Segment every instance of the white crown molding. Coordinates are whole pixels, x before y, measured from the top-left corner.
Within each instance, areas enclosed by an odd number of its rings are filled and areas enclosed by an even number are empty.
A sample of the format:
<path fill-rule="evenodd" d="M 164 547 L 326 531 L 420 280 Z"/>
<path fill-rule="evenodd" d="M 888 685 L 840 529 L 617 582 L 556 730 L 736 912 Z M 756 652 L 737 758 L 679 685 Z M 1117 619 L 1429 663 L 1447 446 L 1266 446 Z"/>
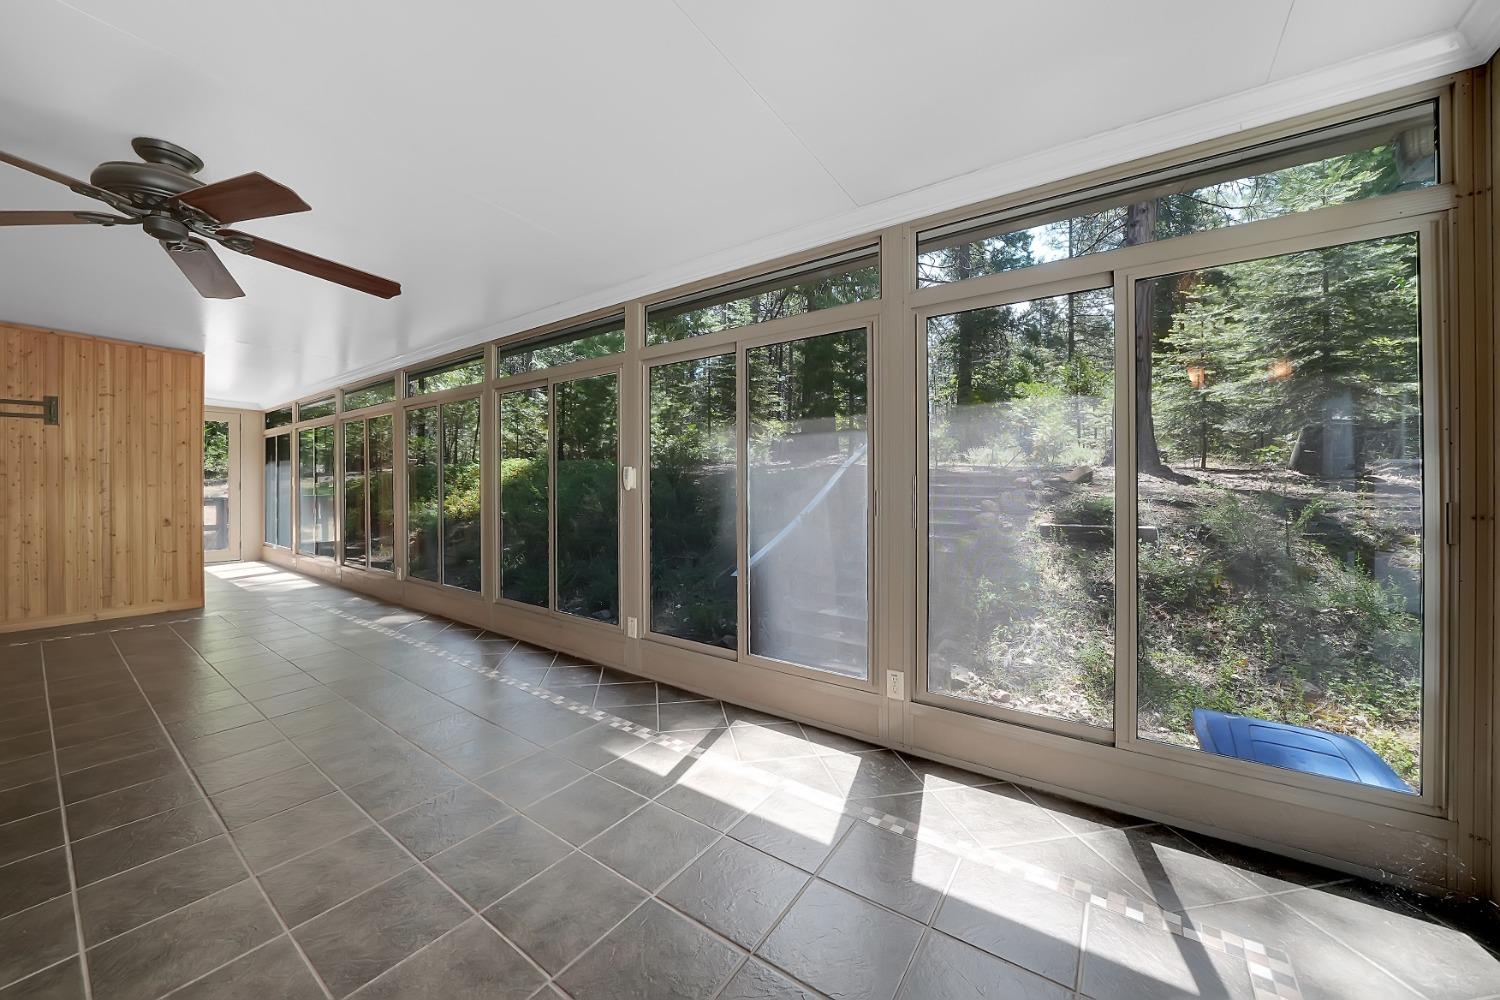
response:
<path fill-rule="evenodd" d="M 1471 66 L 1488 61 L 1500 47 L 1500 0 L 1475 0 L 1458 24 L 1457 30 L 1469 46 L 1473 56 Z"/>
<path fill-rule="evenodd" d="M 780 233 L 704 255 L 621 284 L 490 325 L 464 331 L 415 351 L 340 374 L 336 379 L 299 387 L 298 398 L 454 351 L 744 267 L 1004 195 L 1417 84 L 1485 62 L 1500 44 L 1500 0 L 1475 0 L 1459 28 L 1235 94 L 951 178 Z"/>

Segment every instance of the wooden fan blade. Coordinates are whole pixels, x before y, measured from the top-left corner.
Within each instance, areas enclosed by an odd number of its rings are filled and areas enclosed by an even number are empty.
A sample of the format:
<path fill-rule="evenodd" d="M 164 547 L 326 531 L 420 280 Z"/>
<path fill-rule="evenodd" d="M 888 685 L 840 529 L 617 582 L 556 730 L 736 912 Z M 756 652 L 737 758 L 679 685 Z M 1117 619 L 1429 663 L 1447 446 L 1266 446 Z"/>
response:
<path fill-rule="evenodd" d="M 204 298 L 229 299 L 241 297 L 245 294 L 238 284 L 208 243 L 196 238 L 190 238 L 176 247 L 163 243 L 163 247 L 177 266 Z"/>
<path fill-rule="evenodd" d="M 67 211 L 0 211 L 0 227 L 15 226 L 65 225 L 82 224 L 99 224 L 97 218 L 90 218 L 88 213 L 82 213 Z"/>
<path fill-rule="evenodd" d="M 257 172 L 244 175 L 201 187 L 177 196 L 172 201 L 201 211 L 220 223 L 230 223 L 307 211 L 311 208 L 291 189 Z"/>
<path fill-rule="evenodd" d="M 388 299 L 401 294 L 401 286 L 397 283 L 371 274 L 248 234 L 232 230 L 220 230 L 219 235 L 226 246 L 239 252 L 369 294 Z"/>
<path fill-rule="evenodd" d="M 108 193 L 86 182 L 17 156 L 0 150 L 0 161 L 27 171 L 68 187 L 78 193 L 110 202 Z"/>

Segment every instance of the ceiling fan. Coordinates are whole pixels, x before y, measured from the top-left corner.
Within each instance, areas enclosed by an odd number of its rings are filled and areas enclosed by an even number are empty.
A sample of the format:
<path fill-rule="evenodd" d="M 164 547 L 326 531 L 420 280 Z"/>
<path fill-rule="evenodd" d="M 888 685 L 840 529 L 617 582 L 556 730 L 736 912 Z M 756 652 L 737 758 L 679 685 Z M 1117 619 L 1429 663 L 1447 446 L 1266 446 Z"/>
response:
<path fill-rule="evenodd" d="M 74 192 L 104 202 L 114 213 L 86 211 L 0 211 L 0 226 L 93 224 L 103 226 L 138 225 L 161 245 L 202 297 L 225 299 L 242 297 L 244 292 L 212 249 L 210 240 L 232 250 L 389 300 L 402 292 L 398 283 L 227 227 L 243 221 L 307 211 L 311 208 L 290 189 L 255 171 L 209 185 L 193 176 L 205 166 L 198 156 L 165 140 L 141 137 L 132 140 L 132 147 L 142 162 L 108 161 L 93 169 L 88 183 L 0 150 L 0 161 L 69 187 Z"/>

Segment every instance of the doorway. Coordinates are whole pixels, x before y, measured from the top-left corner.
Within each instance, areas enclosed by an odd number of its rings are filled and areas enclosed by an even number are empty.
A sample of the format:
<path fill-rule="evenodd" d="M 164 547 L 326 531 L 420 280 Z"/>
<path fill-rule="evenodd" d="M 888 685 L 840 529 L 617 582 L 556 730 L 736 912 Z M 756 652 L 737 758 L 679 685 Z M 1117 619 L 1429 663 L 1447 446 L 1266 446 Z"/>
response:
<path fill-rule="evenodd" d="M 203 429 L 203 479 L 202 512 L 204 556 L 205 562 L 235 561 L 241 558 L 241 542 L 238 524 L 241 503 L 239 470 L 240 426 L 239 414 L 229 411 L 205 410 Z"/>

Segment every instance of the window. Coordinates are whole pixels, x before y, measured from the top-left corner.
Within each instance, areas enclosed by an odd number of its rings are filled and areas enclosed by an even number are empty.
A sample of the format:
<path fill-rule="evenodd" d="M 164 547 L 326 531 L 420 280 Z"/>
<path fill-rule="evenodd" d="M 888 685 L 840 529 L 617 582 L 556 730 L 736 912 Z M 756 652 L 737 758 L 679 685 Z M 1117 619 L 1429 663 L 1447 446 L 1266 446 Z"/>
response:
<path fill-rule="evenodd" d="M 299 553 L 334 558 L 336 543 L 334 465 L 334 428 L 330 425 L 298 431 L 299 511 Z"/>
<path fill-rule="evenodd" d="M 202 498 L 204 550 L 208 553 L 228 552 L 231 544 L 231 505 L 234 501 L 230 473 L 231 451 L 231 431 L 229 420 L 204 420 Z"/>
<path fill-rule="evenodd" d="M 447 363 L 407 376 L 407 397 L 439 392 L 483 382 L 485 378 L 485 363 L 482 355 Z"/>
<path fill-rule="evenodd" d="M 1136 284 L 1136 308 L 1146 332 L 1137 338 L 1138 642 L 1138 734 L 1146 740 L 1233 754 L 1268 764 L 1410 792 L 1422 787 L 1424 474 L 1418 238 L 1410 233 L 1143 279 Z M 1373 750 L 1371 761 L 1350 738 Z"/>
<path fill-rule="evenodd" d="M 618 497 L 618 376 L 610 373 L 556 384 L 555 397 L 557 510 L 556 514 L 557 610 L 610 623 L 618 623 L 619 502 Z"/>
<path fill-rule="evenodd" d="M 868 677 L 869 456 L 866 331 L 862 329 L 811 337 L 747 350 L 747 466 L 749 630 L 748 650 L 754 654 L 862 679 Z"/>
<path fill-rule="evenodd" d="M 292 541 L 292 470 L 290 434 L 284 433 L 265 438 L 264 491 L 264 540 L 266 545 L 290 549 Z"/>
<path fill-rule="evenodd" d="M 287 426 L 293 423 L 293 416 L 291 406 L 280 409 L 266 412 L 264 420 L 266 430 Z"/>
<path fill-rule="evenodd" d="M 736 358 L 732 353 L 659 365 L 649 370 L 650 446 L 650 625 L 653 632 L 731 649 L 737 649 L 736 518 Z"/>
<path fill-rule="evenodd" d="M 301 404 L 297 408 L 299 421 L 308 421 L 332 415 L 336 409 L 335 397 L 329 396 L 326 398 Z"/>
<path fill-rule="evenodd" d="M 1112 290 L 1094 290 L 936 316 L 926 321 L 928 489 L 927 688 L 936 694 L 1098 727 L 1113 726 L 1114 678 L 1114 506 L 1113 493 L 1114 303 Z"/>
<path fill-rule="evenodd" d="M 391 571 L 394 567 L 395 530 L 394 493 L 394 416 L 389 413 L 369 418 L 366 422 L 368 429 L 368 462 L 369 568 L 378 570 Z"/>
<path fill-rule="evenodd" d="M 406 412 L 406 448 L 408 520 L 407 529 L 407 574 L 414 579 L 435 582 L 440 581 L 440 518 L 441 504 L 439 407 L 432 406 L 411 409 Z"/>
<path fill-rule="evenodd" d="M 476 397 L 442 404 L 442 456 L 443 584 L 477 592 L 482 589 L 481 482 L 480 400 Z"/>
<path fill-rule="evenodd" d="M 541 607 L 549 607 L 549 502 L 548 389 L 544 386 L 498 393 L 500 438 L 500 595 L 507 599 Z"/>
<path fill-rule="evenodd" d="M 581 360 L 615 354 L 624 350 L 625 334 L 623 316 L 513 346 L 502 346 L 497 356 L 498 374 L 503 377 L 521 374 Z"/>
<path fill-rule="evenodd" d="M 343 424 L 344 446 L 344 509 L 343 560 L 346 565 L 366 566 L 368 554 L 365 517 L 366 507 L 367 475 L 364 421 L 348 421 Z"/>
<path fill-rule="evenodd" d="M 869 247 L 739 282 L 650 307 L 647 313 L 646 344 L 650 346 L 880 297 L 880 276 L 878 248 Z"/>
<path fill-rule="evenodd" d="M 411 577 L 478 592 L 482 585 L 482 570 L 479 400 L 475 398 L 407 410 L 408 548 L 408 572 Z"/>
<path fill-rule="evenodd" d="M 345 391 L 343 399 L 345 412 L 389 402 L 395 398 L 394 379 L 386 379 L 357 389 Z"/>
<path fill-rule="evenodd" d="M 1436 109 L 1426 103 L 1167 170 L 1100 190 L 1091 198 L 1050 209 L 1046 204 L 1025 207 L 993 221 L 975 220 L 920 234 L 918 244 L 919 286 L 941 284 L 1324 207 L 1437 183 Z"/>

